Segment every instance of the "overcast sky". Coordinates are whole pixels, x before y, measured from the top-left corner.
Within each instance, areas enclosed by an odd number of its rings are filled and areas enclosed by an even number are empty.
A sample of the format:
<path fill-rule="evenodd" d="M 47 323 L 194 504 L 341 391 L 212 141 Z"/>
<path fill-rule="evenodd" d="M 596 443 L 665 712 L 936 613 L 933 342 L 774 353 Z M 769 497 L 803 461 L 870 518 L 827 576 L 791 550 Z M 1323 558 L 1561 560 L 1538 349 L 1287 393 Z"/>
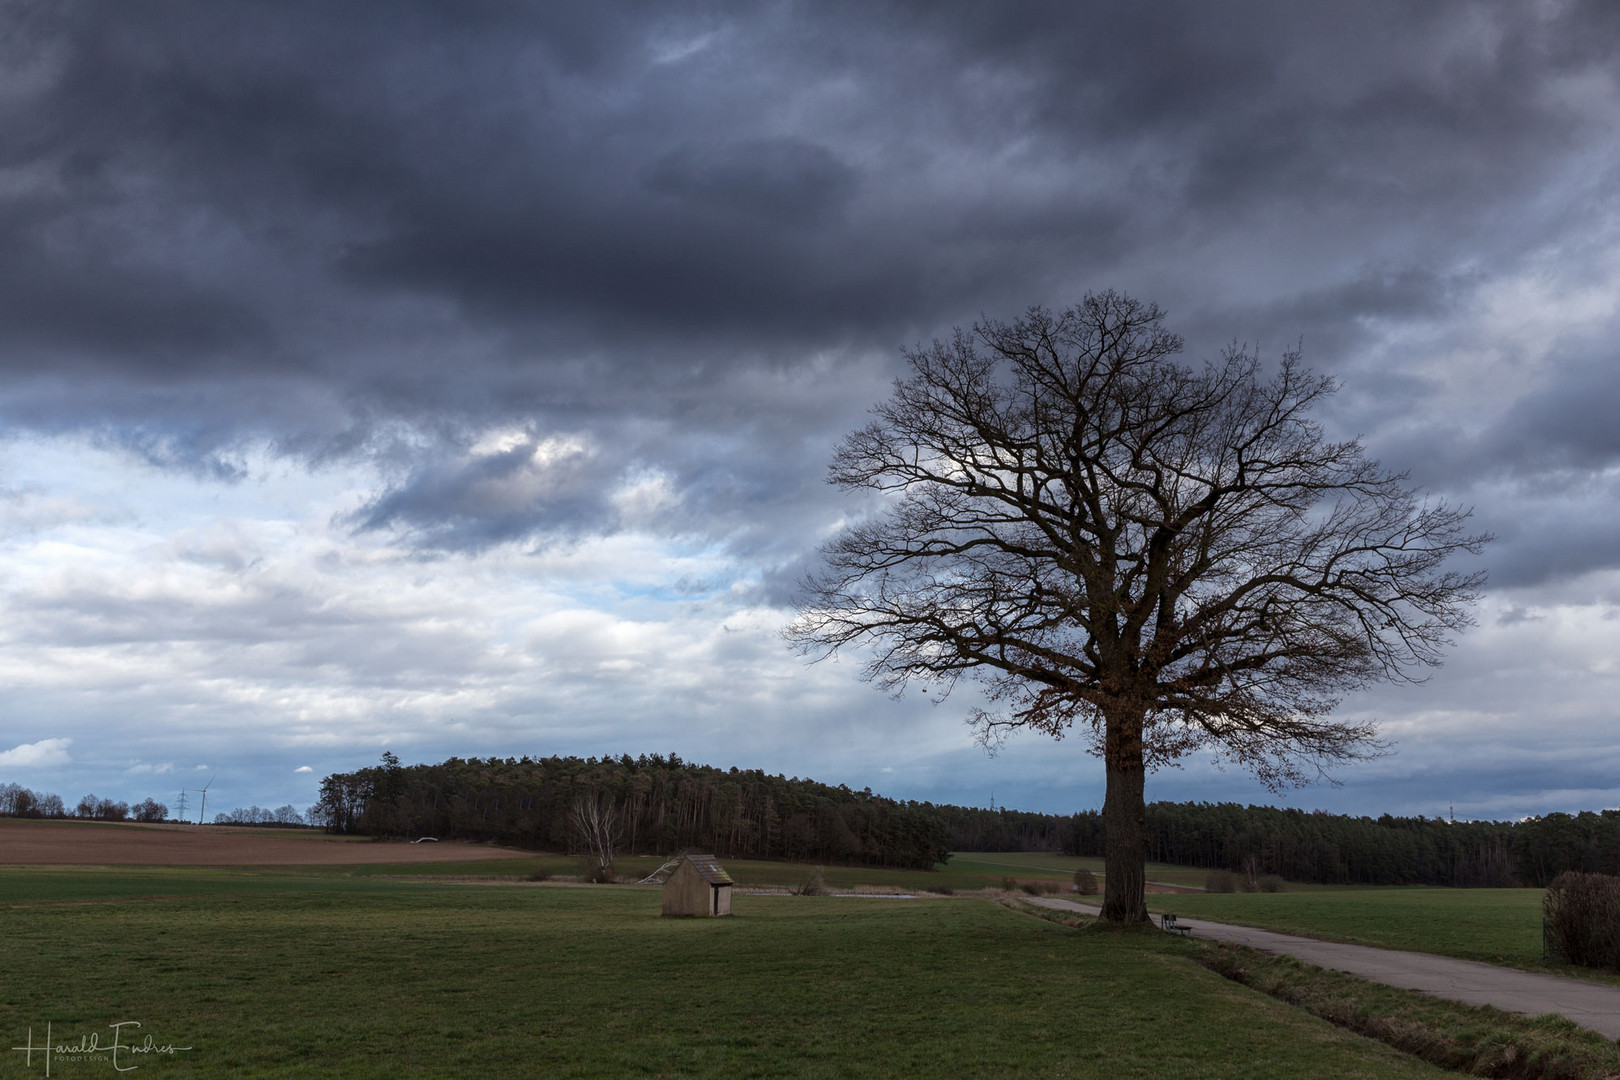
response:
<path fill-rule="evenodd" d="M 1199 759 L 1149 777 L 1149 799 L 1228 799 L 1355 811 L 1494 817 L 1620 805 L 1620 6 L 1610 3 L 1284 3 L 892 4 L 104 3 L 0 2 L 0 780 L 58 793 L 167 801 L 215 776 L 209 807 L 311 803 L 322 775 L 374 763 L 386 747 L 408 762 L 477 755 L 666 753 L 928 799 L 1064 812 L 1101 805 L 1102 769 L 1082 744 L 1024 735 L 990 759 L 964 724 L 973 697 L 890 699 L 858 679 L 858 657 L 809 667 L 778 636 L 815 549 L 861 507 L 822 482 L 832 446 L 887 394 L 904 346 L 1113 286 L 1162 305 L 1195 364 L 1237 339 L 1272 355 L 1293 344 L 1344 385 L 1320 418 L 1495 532 L 1479 623 L 1426 685 L 1382 688 L 1344 701 L 1346 719 L 1377 718 L 1397 753 L 1283 797 Z"/>

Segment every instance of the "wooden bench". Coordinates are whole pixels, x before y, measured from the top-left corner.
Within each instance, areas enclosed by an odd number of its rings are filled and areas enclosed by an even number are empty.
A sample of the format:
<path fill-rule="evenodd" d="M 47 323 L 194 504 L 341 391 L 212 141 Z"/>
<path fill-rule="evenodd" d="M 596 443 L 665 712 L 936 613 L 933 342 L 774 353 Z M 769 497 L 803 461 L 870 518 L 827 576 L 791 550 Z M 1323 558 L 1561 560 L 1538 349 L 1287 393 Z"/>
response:
<path fill-rule="evenodd" d="M 1167 932 L 1177 933 L 1190 936 L 1191 931 L 1191 927 L 1183 926 L 1178 924 L 1176 915 L 1167 913 L 1161 915 L 1161 928 Z"/>

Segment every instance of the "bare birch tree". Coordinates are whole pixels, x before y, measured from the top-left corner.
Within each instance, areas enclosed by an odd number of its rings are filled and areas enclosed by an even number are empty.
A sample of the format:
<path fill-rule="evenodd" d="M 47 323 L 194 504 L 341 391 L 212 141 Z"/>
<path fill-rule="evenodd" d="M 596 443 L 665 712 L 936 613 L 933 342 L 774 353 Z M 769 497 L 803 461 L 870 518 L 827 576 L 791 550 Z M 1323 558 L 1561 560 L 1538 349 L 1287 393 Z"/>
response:
<path fill-rule="evenodd" d="M 569 823 L 577 844 L 583 849 L 587 856 L 596 862 L 599 875 L 605 878 L 612 868 L 615 851 L 621 832 L 620 819 L 612 800 L 598 791 L 578 795 L 573 802 L 569 815 Z"/>
<path fill-rule="evenodd" d="M 1176 363 L 1182 340 L 1164 328 L 1160 309 L 1109 291 L 1058 314 L 1037 307 L 1014 323 L 982 322 L 947 342 L 905 351 L 911 369 L 868 425 L 844 438 L 830 466 L 830 483 L 883 494 L 886 508 L 850 526 L 824 549 L 825 570 L 807 579 L 800 614 L 786 633 L 808 655 L 866 646 L 865 676 L 895 694 L 916 679 L 947 693 L 963 675 L 981 680 L 994 707 L 971 718 L 987 745 L 1017 727 L 1061 737 L 1077 724 L 1104 762 L 1106 853 L 1103 918 L 1121 922 L 1145 920 L 1145 771 L 1203 747 L 1251 769 L 1272 788 L 1316 779 L 1327 765 L 1381 752 L 1373 727 L 1330 717 L 1342 694 L 1382 680 L 1414 680 L 1468 624 L 1483 573 L 1461 574 L 1445 565 L 1458 552 L 1478 553 L 1489 537 L 1463 531 L 1468 512 L 1430 501 L 1365 455 L 1359 441 L 1331 442 L 1308 414 L 1335 386 L 1286 353 L 1268 378 L 1254 353 L 1236 347 L 1199 371 Z"/>

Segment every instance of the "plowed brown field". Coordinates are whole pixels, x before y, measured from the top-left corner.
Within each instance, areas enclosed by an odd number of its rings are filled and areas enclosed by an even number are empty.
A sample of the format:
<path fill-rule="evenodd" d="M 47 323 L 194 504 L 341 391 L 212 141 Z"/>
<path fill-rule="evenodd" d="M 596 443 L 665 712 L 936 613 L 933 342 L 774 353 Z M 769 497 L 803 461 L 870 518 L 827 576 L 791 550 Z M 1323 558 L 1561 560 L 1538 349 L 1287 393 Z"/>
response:
<path fill-rule="evenodd" d="M 262 829 L 216 826 L 50 821 L 0 818 L 0 865 L 121 865 L 188 866 L 326 865 L 464 861 L 526 856 L 523 852 L 463 842 L 442 841 L 437 843 L 375 842 L 364 839 L 331 836 L 317 831 Z"/>

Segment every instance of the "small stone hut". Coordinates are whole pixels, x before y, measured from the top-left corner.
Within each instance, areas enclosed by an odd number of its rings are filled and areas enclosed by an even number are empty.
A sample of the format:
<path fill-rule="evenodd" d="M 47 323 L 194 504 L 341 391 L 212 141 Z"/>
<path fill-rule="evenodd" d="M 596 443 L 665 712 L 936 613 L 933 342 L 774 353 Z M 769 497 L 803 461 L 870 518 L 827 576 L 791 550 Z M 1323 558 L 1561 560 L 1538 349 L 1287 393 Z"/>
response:
<path fill-rule="evenodd" d="M 669 916 L 717 917 L 730 915 L 733 881 L 711 854 L 685 854 L 663 885 L 662 915 Z"/>

